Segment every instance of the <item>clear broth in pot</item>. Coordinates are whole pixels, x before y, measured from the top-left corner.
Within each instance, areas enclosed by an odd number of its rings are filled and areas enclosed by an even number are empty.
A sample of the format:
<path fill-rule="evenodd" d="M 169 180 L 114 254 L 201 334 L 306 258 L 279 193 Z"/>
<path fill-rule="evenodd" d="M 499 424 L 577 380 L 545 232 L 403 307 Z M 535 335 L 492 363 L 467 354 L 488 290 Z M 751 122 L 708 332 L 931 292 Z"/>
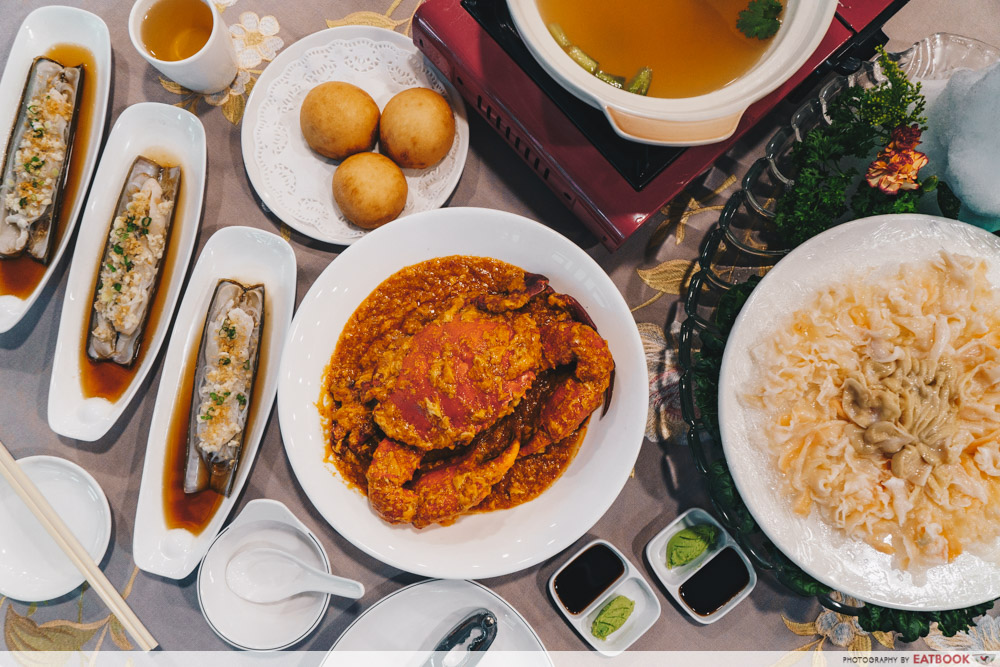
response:
<path fill-rule="evenodd" d="M 753 67 L 772 41 L 746 37 L 736 27 L 739 12 L 747 8 L 748 0 L 622 0 L 618 2 L 603 0 L 536 0 L 543 22 L 559 24 L 570 41 L 598 62 L 603 72 L 630 78 L 642 67 L 650 67 L 653 73 L 649 97 L 684 98 L 710 93 L 734 81 Z"/>

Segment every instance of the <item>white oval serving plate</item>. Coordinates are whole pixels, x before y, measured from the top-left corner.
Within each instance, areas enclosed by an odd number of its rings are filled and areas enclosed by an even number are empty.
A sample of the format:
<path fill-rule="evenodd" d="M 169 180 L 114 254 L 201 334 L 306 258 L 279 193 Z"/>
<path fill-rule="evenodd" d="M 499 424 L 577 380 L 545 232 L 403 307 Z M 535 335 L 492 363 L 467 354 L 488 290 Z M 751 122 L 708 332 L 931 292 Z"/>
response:
<path fill-rule="evenodd" d="M 155 103 L 140 103 L 124 109 L 112 129 L 94 180 L 95 186 L 87 202 L 69 273 L 68 285 L 61 313 L 48 398 L 48 423 L 54 432 L 80 440 L 92 441 L 102 437 L 114 424 L 137 393 L 154 362 L 168 331 L 193 252 L 200 224 L 205 186 L 207 152 L 205 132 L 201 121 L 191 113 L 170 105 Z M 181 193 L 174 216 L 164 275 L 159 285 L 154 308 L 160 306 L 155 330 L 145 332 L 135 374 L 124 393 L 113 402 L 104 397 L 85 397 L 81 381 L 82 351 L 92 308 L 94 284 L 121 188 L 134 160 L 140 154 L 155 160 L 168 160 L 181 167 Z"/>
<path fill-rule="evenodd" d="M 376 230 L 338 256 L 319 276 L 300 305 L 282 356 L 278 403 L 280 425 L 287 456 L 303 490 L 323 516 L 341 535 L 375 558 L 395 567 L 428 577 L 474 579 L 499 576 L 525 569 L 561 551 L 589 530 L 612 505 L 629 476 L 643 440 L 647 401 L 647 378 L 644 352 L 635 322 L 617 287 L 598 264 L 570 240 L 536 222 L 508 212 L 474 208 L 447 208 L 418 214 Z M 317 406 L 324 372 L 346 320 L 377 285 L 400 269 L 427 259 L 455 254 L 493 257 L 548 277 L 554 290 L 574 296 L 585 308 L 608 343 L 617 366 L 610 410 L 602 417 L 599 409 L 592 417 L 578 454 L 561 477 L 537 499 L 509 510 L 463 516 L 451 526 L 434 526 L 421 529 L 387 524 L 370 509 L 367 498 L 344 481 L 332 464 L 324 461 L 326 444 Z"/>
<path fill-rule="evenodd" d="M 51 600 L 71 592 L 84 582 L 84 576 L 56 543 L 24 503 L 6 482 L 0 481 L 0 555 L 0 595 L 31 602 Z M 18 463 L 95 561 L 101 563 L 110 541 L 112 521 L 110 508 L 104 492 L 94 478 L 79 465 L 59 457 L 40 455 L 21 458 Z"/>
<path fill-rule="evenodd" d="M 919 611 L 960 609 L 1000 597 L 1000 537 L 988 548 L 989 560 L 967 552 L 947 563 L 927 569 L 924 581 L 892 566 L 892 557 L 826 523 L 816 510 L 804 517 L 794 511 L 782 477 L 766 439 L 758 411 L 740 401 L 740 396 L 755 387 L 756 369 L 749 353 L 792 313 L 810 302 L 820 288 L 869 268 L 887 267 L 930 258 L 942 250 L 984 259 L 988 266 L 987 277 L 994 286 L 1000 286 L 1000 238 L 966 223 L 913 213 L 873 217 L 841 224 L 808 240 L 778 262 L 756 287 L 740 313 L 728 338 L 721 368 L 719 392 L 719 416 L 725 456 L 741 497 L 766 535 L 790 559 L 812 577 L 842 593 L 886 607 Z"/>
<path fill-rule="evenodd" d="M 451 83 L 423 56 L 409 37 L 383 28 L 359 25 L 332 28 L 313 33 L 284 49 L 262 73 L 248 99 L 241 136 L 244 162 L 250 181 L 266 207 L 287 224 L 303 234 L 324 242 L 348 245 L 368 233 L 346 220 L 333 200 L 331 183 L 337 163 L 310 150 L 300 130 L 299 112 L 303 99 L 314 86 L 327 81 L 345 81 L 369 92 L 381 111 L 392 96 L 407 88 L 419 86 L 434 89 L 448 99 L 456 121 L 456 136 L 450 151 L 438 164 L 426 169 L 403 169 L 409 190 L 402 216 L 443 206 L 454 189 L 463 170 L 469 146 L 469 129 L 463 99 Z"/>
<path fill-rule="evenodd" d="M 216 232 L 204 247 L 185 289 L 166 354 L 151 421 L 136 512 L 133 553 L 136 564 L 142 570 L 168 578 L 181 579 L 191 573 L 205 554 L 234 505 L 249 476 L 273 402 L 278 382 L 279 358 L 294 307 L 296 280 L 296 261 L 291 246 L 275 234 L 245 227 L 229 227 Z M 206 312 L 217 284 L 221 279 L 232 279 L 247 285 L 264 284 L 266 309 L 257 379 L 254 386 L 252 414 L 236 479 L 230 496 L 225 499 L 202 532 L 196 535 L 183 528 L 168 528 L 164 507 L 163 492 L 168 429 L 175 410 L 188 408 L 191 396 L 178 394 L 188 362 L 200 344 Z"/>
<path fill-rule="evenodd" d="M 56 44 L 71 44 L 84 46 L 93 54 L 96 73 L 86 72 L 84 86 L 94 85 L 94 107 L 90 116 L 89 137 L 84 155 L 73 154 L 70 162 L 74 165 L 83 160 L 79 183 L 73 198 L 63 201 L 61 219 L 65 225 L 43 276 L 29 296 L 25 300 L 9 294 L 0 295 L 0 333 L 10 331 L 30 309 L 42 292 L 66 250 L 82 208 L 101 146 L 107 117 L 112 67 L 110 38 L 107 26 L 98 16 L 80 9 L 63 6 L 51 6 L 37 9 L 28 15 L 18 31 L 12 45 L 0 84 L 0 160 L 5 153 L 10 131 L 16 117 L 22 90 L 34 57 L 43 55 Z"/>

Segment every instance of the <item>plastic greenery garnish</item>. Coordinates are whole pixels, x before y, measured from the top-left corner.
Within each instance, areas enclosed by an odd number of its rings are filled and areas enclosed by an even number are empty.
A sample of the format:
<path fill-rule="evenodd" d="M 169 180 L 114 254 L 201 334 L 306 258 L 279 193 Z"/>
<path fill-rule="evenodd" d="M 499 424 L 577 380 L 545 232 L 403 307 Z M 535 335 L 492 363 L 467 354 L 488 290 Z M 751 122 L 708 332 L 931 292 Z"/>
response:
<path fill-rule="evenodd" d="M 926 103 L 920 84 L 911 82 L 895 61 L 879 48 L 878 64 L 886 80 L 873 87 L 850 86 L 830 101 L 826 110 L 831 123 L 814 128 L 793 148 L 792 161 L 796 171 L 795 182 L 778 198 L 774 225 L 791 246 L 797 245 L 838 223 L 850 210 L 852 219 L 880 214 L 915 212 L 920 197 L 938 187 L 937 177 L 918 179 L 918 171 L 928 160 L 916 148 L 927 122 L 923 114 Z M 863 179 L 859 169 L 849 163 L 872 161 Z"/>

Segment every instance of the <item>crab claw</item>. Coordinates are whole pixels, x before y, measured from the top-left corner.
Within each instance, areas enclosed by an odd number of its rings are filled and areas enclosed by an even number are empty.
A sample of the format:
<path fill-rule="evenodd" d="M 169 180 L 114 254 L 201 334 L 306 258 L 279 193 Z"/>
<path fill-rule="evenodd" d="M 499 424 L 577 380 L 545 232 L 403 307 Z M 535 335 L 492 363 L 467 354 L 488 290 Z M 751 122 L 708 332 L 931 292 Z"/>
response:
<path fill-rule="evenodd" d="M 539 426 L 530 441 L 521 450 L 521 457 L 533 454 L 573 433 L 588 415 L 601 405 L 606 390 L 609 386 L 614 369 L 614 362 L 606 343 L 592 327 L 579 322 L 559 322 L 543 329 L 541 333 L 544 363 L 552 367 L 576 363 L 574 374 L 558 386 L 542 407 L 539 417 Z"/>
<path fill-rule="evenodd" d="M 377 448 L 367 473 L 368 493 L 372 508 L 389 523 L 411 523 L 418 529 L 434 523 L 448 524 L 487 497 L 495 484 L 505 475 L 517 458 L 520 443 L 515 439 L 496 457 L 488 461 L 483 460 L 491 446 L 485 441 L 472 447 L 455 462 L 434 469 L 420 476 L 411 489 L 402 486 L 412 479 L 424 453 L 384 438 Z"/>
<path fill-rule="evenodd" d="M 548 283 L 548 278 L 541 274 L 525 273 L 524 279 L 525 285 L 524 289 L 518 289 L 495 294 L 488 294 L 480 296 L 473 300 L 473 304 L 482 309 L 489 312 L 498 313 L 520 309 L 524 306 L 535 296 L 544 292 L 553 290 Z"/>
<path fill-rule="evenodd" d="M 596 332 L 597 326 L 586 310 L 578 300 L 567 294 L 552 293 L 548 298 L 551 305 L 559 307 L 572 316 L 574 320 L 584 323 L 590 327 Z M 612 369 L 610 379 L 605 393 L 601 415 L 602 417 L 607 413 L 611 402 L 614 384 L 614 369 Z"/>

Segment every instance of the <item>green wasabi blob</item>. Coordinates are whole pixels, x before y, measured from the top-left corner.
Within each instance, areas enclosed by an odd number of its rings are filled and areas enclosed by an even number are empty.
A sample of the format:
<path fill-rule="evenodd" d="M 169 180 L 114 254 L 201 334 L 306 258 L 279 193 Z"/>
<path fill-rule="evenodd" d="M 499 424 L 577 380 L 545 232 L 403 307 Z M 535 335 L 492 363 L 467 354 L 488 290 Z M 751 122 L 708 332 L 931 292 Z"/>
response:
<path fill-rule="evenodd" d="M 673 535 L 668 542 L 666 552 L 668 569 L 684 565 L 691 562 L 713 545 L 718 535 L 718 530 L 716 526 L 708 524 L 700 524 L 682 530 Z"/>
<path fill-rule="evenodd" d="M 602 608 L 593 622 L 591 630 L 593 636 L 604 641 L 611 634 L 619 629 L 624 624 L 631 614 L 635 605 L 634 601 L 620 594 L 611 600 Z"/>

